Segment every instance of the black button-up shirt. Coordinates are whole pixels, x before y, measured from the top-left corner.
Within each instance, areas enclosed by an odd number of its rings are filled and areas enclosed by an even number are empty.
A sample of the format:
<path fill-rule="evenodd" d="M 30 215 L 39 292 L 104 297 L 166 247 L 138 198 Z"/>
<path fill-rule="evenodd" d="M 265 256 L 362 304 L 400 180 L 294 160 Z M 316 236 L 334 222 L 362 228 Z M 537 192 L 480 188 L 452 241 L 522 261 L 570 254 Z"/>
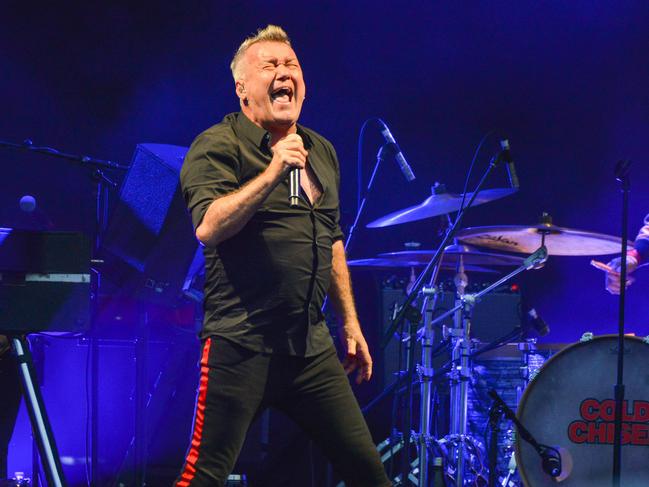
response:
<path fill-rule="evenodd" d="M 332 266 L 332 244 L 343 236 L 339 225 L 339 164 L 331 143 L 310 129 L 298 125 L 297 131 L 309 152 L 308 163 L 322 186 L 323 192 L 320 198 L 312 203 L 303 195 L 297 208 L 291 208 L 288 201 L 289 189 L 288 178 L 275 188 L 240 232 L 212 248 L 205 248 L 206 274 L 202 338 L 218 335 L 255 351 L 306 356 L 317 354 L 331 345 L 331 337 L 320 310 L 329 286 Z M 270 135 L 240 112 L 227 115 L 224 120 L 198 136 L 187 153 L 181 172 L 181 187 L 195 227 L 199 225 L 209 205 L 215 199 L 237 190 L 266 169 L 272 157 L 269 145 Z"/>

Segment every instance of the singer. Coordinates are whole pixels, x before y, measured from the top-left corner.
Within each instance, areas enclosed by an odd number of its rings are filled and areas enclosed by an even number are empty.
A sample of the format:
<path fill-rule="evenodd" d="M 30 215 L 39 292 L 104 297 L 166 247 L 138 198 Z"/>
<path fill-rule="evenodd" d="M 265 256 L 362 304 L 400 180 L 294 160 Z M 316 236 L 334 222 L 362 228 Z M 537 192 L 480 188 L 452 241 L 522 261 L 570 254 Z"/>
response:
<path fill-rule="evenodd" d="M 206 274 L 200 382 L 192 442 L 177 487 L 223 485 L 234 465 L 250 423 L 265 407 L 274 407 L 290 415 L 320 447 L 349 486 L 391 486 L 345 374 L 357 370 L 357 382 L 371 379 L 373 363 L 356 314 L 339 222 L 339 164 L 332 144 L 314 131 L 297 124 L 305 96 L 305 84 L 301 68 L 286 32 L 279 27 L 270 25 L 243 41 L 230 64 L 241 109 L 199 135 L 189 149 L 181 173 L 181 186 L 199 240 L 205 245 Z M 321 310 L 327 292 L 339 316 L 341 337 L 347 357 L 341 366 Z M 289 171 L 299 169 L 301 190 L 297 207 L 289 205 Z"/>

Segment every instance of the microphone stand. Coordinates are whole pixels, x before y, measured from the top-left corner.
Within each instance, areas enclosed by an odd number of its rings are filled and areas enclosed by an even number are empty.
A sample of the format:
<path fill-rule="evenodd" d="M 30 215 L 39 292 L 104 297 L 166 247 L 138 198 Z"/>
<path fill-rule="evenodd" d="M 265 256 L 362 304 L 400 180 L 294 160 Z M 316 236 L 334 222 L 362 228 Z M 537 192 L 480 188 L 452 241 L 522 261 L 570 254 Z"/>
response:
<path fill-rule="evenodd" d="M 354 232 L 357 226 L 363 212 L 370 192 L 373 186 L 376 175 L 381 162 L 384 160 L 384 151 L 387 145 L 382 145 L 377 153 L 377 158 L 369 180 L 363 197 L 360 203 L 355 217 L 348 234 L 344 247 L 346 252 L 349 252 L 351 248 L 351 244 Z"/>
<path fill-rule="evenodd" d="M 490 431 L 488 454 L 489 475 L 488 480 L 488 487 L 495 487 L 498 479 L 497 466 L 497 451 L 498 447 L 497 443 L 498 435 L 498 426 L 503 413 L 503 409 L 501 404 L 494 402 L 489 412 L 489 418 L 488 423 Z"/>
<path fill-rule="evenodd" d="M 100 159 L 84 155 L 80 155 L 62 152 L 53 148 L 45 146 L 35 146 L 31 139 L 25 139 L 22 144 L 18 144 L 0 140 L 0 147 L 10 148 L 40 153 L 50 156 L 79 162 L 79 163 L 96 167 L 102 167 L 108 169 L 127 170 L 129 167 L 112 161 Z M 116 188 L 116 184 L 106 178 L 106 182 Z"/>
<path fill-rule="evenodd" d="M 622 204 L 622 229 L 621 234 L 622 238 L 619 307 L 618 336 L 617 365 L 617 381 L 614 388 L 615 406 L 613 462 L 613 487 L 620 487 L 621 475 L 621 441 L 622 419 L 622 410 L 625 392 L 625 387 L 623 378 L 624 362 L 625 306 L 627 271 L 627 260 L 626 262 L 628 235 L 628 203 L 630 188 L 629 172 L 630 166 L 630 161 L 618 161 L 615 168 L 615 176 L 617 181 L 621 183 L 623 199 Z"/>
<path fill-rule="evenodd" d="M 493 408 L 498 408 L 506 418 L 512 421 L 516 426 L 518 432 L 523 440 L 532 446 L 537 452 L 541 459 L 544 472 L 552 477 L 558 477 L 561 473 L 562 466 L 560 452 L 555 448 L 539 443 L 517 418 L 515 414 L 500 397 L 495 390 L 491 389 L 488 393 L 494 400 Z"/>

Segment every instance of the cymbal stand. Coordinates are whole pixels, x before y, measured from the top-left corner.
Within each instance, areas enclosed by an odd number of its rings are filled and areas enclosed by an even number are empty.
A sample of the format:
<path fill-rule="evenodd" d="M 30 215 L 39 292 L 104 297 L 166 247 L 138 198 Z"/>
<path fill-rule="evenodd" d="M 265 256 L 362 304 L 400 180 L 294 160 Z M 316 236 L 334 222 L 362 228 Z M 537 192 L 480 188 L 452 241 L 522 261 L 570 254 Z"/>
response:
<path fill-rule="evenodd" d="M 421 311 L 424 322 L 424 331 L 421 337 L 422 358 L 419 369 L 420 383 L 420 427 L 417 437 L 419 448 L 419 468 L 418 487 L 428 487 L 428 477 L 430 461 L 429 454 L 429 446 L 432 438 L 431 431 L 431 406 L 433 402 L 432 394 L 433 390 L 432 384 L 434 373 L 432 361 L 433 357 L 434 331 L 431 313 L 427 313 L 428 303 L 432 295 L 433 303 L 431 309 L 435 309 L 439 295 L 435 287 L 441 265 L 441 259 L 434 270 L 428 287 L 421 288 L 423 297 Z"/>
<path fill-rule="evenodd" d="M 458 307 L 454 314 L 454 326 L 449 330 L 452 350 L 451 359 L 452 367 L 449 375 L 450 383 L 450 423 L 449 436 L 459 439 L 452 455 L 457 459 L 456 485 L 463 486 L 465 477 L 465 464 L 464 460 L 465 452 L 464 444 L 467 434 L 467 419 L 468 387 L 472 372 L 470 357 L 471 348 L 470 335 L 470 317 L 474 302 L 464 293 L 469 281 L 464 269 L 462 257 L 459 261 L 458 271 L 454 279 L 457 294 L 456 303 Z"/>
<path fill-rule="evenodd" d="M 524 271 L 540 267 L 548 259 L 548 253 L 544 243 L 545 237 L 543 236 L 541 246 L 534 253 L 527 257 L 521 266 L 476 294 L 466 294 L 465 290 L 468 283 L 468 278 L 464 272 L 463 264 L 461 259 L 455 279 L 457 294 L 456 306 L 439 316 L 426 325 L 431 327 L 441 322 L 450 316 L 454 316 L 454 326 L 449 331 L 452 347 L 451 367 L 450 378 L 451 382 L 450 401 L 450 429 L 447 442 L 453 446 L 453 459 L 457 460 L 456 480 L 455 485 L 459 487 L 464 486 L 466 475 L 464 462 L 467 427 L 467 399 L 469 382 L 471 374 L 470 314 L 474 303 L 478 302 L 482 297 Z M 419 333 L 426 333 L 425 329 L 421 328 Z"/>

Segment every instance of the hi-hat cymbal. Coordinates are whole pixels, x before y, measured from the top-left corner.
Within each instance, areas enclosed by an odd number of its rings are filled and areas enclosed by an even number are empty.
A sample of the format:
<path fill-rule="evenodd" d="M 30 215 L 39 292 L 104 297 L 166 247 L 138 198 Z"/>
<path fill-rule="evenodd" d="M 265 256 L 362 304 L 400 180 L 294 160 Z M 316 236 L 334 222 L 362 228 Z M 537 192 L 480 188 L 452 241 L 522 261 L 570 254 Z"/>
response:
<path fill-rule="evenodd" d="M 461 230 L 457 236 L 458 241 L 468 244 L 503 251 L 531 254 L 540 247 L 545 234 L 545 244 L 549 255 L 566 256 L 591 256 L 615 254 L 619 253 L 621 249 L 621 239 L 610 235 L 559 227 L 551 224 L 541 224 L 529 226 L 497 226 L 471 227 Z M 633 248 L 633 243 L 629 241 L 629 249 Z"/>
<path fill-rule="evenodd" d="M 367 227 L 374 228 L 383 227 L 416 221 L 458 211 L 463 203 L 466 205 L 474 193 L 458 194 L 445 192 L 438 192 L 433 188 L 434 193 L 420 204 L 397 211 L 384 216 L 368 224 Z M 476 206 L 482 204 L 516 193 L 517 189 L 505 188 L 481 190 L 471 206 Z"/>
<path fill-rule="evenodd" d="M 446 248 L 442 261 L 442 270 L 455 270 L 461 256 L 466 271 L 489 273 L 498 272 L 488 266 L 517 266 L 523 263 L 523 257 L 481 251 L 466 245 L 451 245 Z M 407 251 L 384 253 L 375 258 L 351 260 L 347 264 L 352 267 L 385 268 L 420 267 L 426 266 L 435 254 L 436 250 L 417 250 L 413 251 Z"/>

